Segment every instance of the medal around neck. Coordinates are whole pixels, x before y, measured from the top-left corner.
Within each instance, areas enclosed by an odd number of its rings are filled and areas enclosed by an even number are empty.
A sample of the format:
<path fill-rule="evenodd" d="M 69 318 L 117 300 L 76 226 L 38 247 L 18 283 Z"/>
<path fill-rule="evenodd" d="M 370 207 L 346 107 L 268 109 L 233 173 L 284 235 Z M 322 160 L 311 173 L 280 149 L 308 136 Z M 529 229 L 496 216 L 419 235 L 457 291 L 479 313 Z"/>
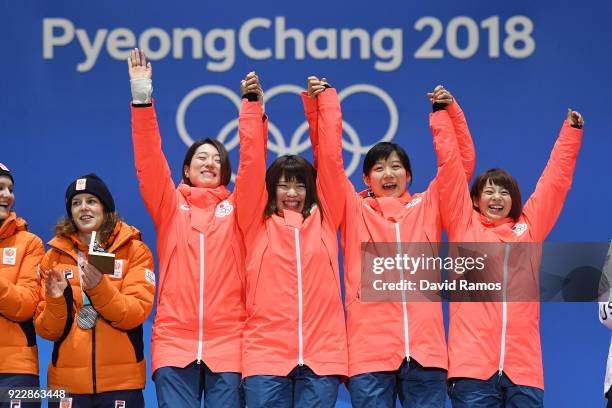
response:
<path fill-rule="evenodd" d="M 77 324 L 81 329 L 88 330 L 93 328 L 96 324 L 99 315 L 92 305 L 83 305 L 79 311 L 77 317 Z"/>

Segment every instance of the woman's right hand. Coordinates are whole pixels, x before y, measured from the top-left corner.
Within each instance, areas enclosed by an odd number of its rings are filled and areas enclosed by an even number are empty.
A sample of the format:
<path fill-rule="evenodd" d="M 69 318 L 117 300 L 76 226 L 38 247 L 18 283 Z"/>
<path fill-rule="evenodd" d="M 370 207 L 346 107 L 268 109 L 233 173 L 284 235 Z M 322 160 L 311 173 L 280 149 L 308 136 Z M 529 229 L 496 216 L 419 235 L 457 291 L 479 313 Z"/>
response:
<path fill-rule="evenodd" d="M 46 292 L 50 297 L 55 298 L 61 297 L 68 284 L 62 273 L 53 269 L 45 271 L 45 286 Z"/>
<path fill-rule="evenodd" d="M 152 79 L 152 67 L 150 62 L 147 62 L 145 52 L 136 48 L 130 52 L 130 55 L 127 61 L 128 63 L 128 71 L 130 80 L 147 79 Z"/>
<path fill-rule="evenodd" d="M 255 72 L 251 70 L 246 76 L 240 83 L 240 95 L 243 97 L 249 94 L 253 94 L 257 95 L 257 100 L 259 103 L 263 103 L 263 97 L 264 93 L 259 78 Z"/>

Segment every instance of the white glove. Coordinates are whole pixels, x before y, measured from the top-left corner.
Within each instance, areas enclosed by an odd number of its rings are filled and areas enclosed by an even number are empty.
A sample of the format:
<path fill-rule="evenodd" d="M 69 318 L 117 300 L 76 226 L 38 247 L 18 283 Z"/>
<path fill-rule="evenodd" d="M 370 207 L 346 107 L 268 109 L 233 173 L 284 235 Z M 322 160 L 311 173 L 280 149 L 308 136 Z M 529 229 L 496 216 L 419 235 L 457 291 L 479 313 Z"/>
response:
<path fill-rule="evenodd" d="M 145 78 L 139 79 L 130 80 L 132 99 L 132 104 L 147 104 L 151 103 L 151 98 L 153 90 L 152 84 L 152 80 L 149 78 Z"/>

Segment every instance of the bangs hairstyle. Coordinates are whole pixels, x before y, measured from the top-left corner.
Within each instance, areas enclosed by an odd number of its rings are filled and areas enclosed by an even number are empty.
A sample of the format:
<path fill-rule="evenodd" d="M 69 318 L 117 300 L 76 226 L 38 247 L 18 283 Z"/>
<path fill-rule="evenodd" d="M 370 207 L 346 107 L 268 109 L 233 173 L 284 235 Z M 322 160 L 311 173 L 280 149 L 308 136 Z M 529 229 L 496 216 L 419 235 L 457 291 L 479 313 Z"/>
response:
<path fill-rule="evenodd" d="M 116 225 L 121 219 L 117 212 L 107 212 L 105 211 L 103 215 L 103 220 L 99 230 L 97 233 L 99 243 L 105 246 Z M 54 234 L 57 236 L 69 237 L 74 234 L 79 233 L 77 227 L 72 218 L 64 217 L 57 222 L 54 228 Z"/>
<path fill-rule="evenodd" d="M 185 174 L 185 167 L 189 168 L 192 160 L 198 148 L 205 144 L 209 144 L 215 147 L 219 153 L 220 159 L 220 183 L 225 186 L 229 184 L 232 172 L 231 165 L 228 153 L 224 145 L 216 139 L 208 138 L 196 141 L 190 146 L 185 155 L 181 171 L 183 182 L 190 186 L 194 186 Z"/>
<path fill-rule="evenodd" d="M 306 195 L 302 214 L 305 220 L 310 214 L 310 210 L 315 203 L 323 214 L 319 203 L 316 186 L 316 171 L 312 164 L 300 156 L 294 155 L 285 155 L 277 158 L 271 165 L 266 172 L 266 186 L 268 194 L 268 201 L 264 213 L 266 218 L 278 212 L 276 189 L 282 176 L 288 181 L 296 181 L 305 185 L 306 189 Z"/>
<path fill-rule="evenodd" d="M 482 192 L 489 181 L 492 184 L 500 186 L 506 189 L 510 194 L 512 200 L 512 204 L 509 216 L 516 222 L 519 218 L 522 212 L 522 202 L 521 195 L 518 184 L 513 176 L 505 170 L 497 168 L 494 168 L 486 171 L 477 176 L 471 188 L 470 195 L 471 193 L 472 202 L 479 199 Z M 473 208 L 479 212 L 481 211 L 473 203 Z"/>
<path fill-rule="evenodd" d="M 413 175 L 409 158 L 404 149 L 399 144 L 388 142 L 379 142 L 368 151 L 365 157 L 363 165 L 363 175 L 368 177 L 371 170 L 379 160 L 387 160 L 390 155 L 394 152 L 396 152 L 401 162 L 411 179 L 413 178 Z"/>

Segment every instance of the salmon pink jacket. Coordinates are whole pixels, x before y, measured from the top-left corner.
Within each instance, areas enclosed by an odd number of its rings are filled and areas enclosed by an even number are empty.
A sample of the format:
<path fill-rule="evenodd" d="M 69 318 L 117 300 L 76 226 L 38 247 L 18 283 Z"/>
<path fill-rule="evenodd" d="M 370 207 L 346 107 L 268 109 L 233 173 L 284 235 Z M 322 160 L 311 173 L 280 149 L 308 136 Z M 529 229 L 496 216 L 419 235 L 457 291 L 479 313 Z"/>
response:
<path fill-rule="evenodd" d="M 241 372 L 241 336 L 245 317 L 244 300 L 244 258 L 240 234 L 236 223 L 235 196 L 224 185 L 217 188 L 198 188 L 182 183 L 176 188 L 171 177 L 171 173 L 161 147 L 161 139 L 154 107 L 132 107 L 132 131 L 136 168 L 142 197 L 156 227 L 159 270 L 157 306 L 152 336 L 152 371 L 165 366 L 184 367 L 194 361 L 203 362 L 214 372 Z"/>
<path fill-rule="evenodd" d="M 404 358 L 413 358 L 426 367 L 447 368 L 447 355 L 441 303 L 422 301 L 384 302 L 362 301 L 361 296 L 362 243 L 385 242 L 393 243 L 404 242 L 431 243 L 431 252 L 435 252 L 442 235 L 442 223 L 439 212 L 439 181 L 447 166 L 440 156 L 445 151 L 436 149 L 439 159 L 438 173 L 425 192 L 411 195 L 407 192 L 399 198 L 384 198 L 366 197 L 365 191 L 358 194 L 343 172 L 339 172 L 336 176 L 344 193 L 345 214 L 340 228 L 343 251 L 349 360 L 349 376 L 370 372 L 398 370 Z M 456 101 L 444 109 L 433 114 L 430 119 L 435 138 L 441 140 L 437 145 L 452 142 L 460 144 L 463 166 L 460 175 L 465 179 L 470 179 L 474 168 L 475 156 L 471 137 L 463 112 Z M 332 126 L 327 122 L 335 123 L 338 129 L 342 120 L 339 102 L 319 108 L 318 114 L 314 102 L 305 100 L 305 108 L 313 140 L 321 141 L 321 137 L 316 134 L 321 126 Z M 315 150 L 316 157 L 324 153 L 323 146 L 316 142 L 318 146 Z M 444 131 L 437 131 L 438 126 Z"/>
<path fill-rule="evenodd" d="M 508 279 L 508 274 L 528 275 L 537 289 L 539 262 L 539 250 L 519 250 L 515 243 L 540 243 L 544 241 L 556 222 L 571 184 L 577 155 L 581 146 L 582 130 L 571 127 L 566 120 L 563 125 L 548 162 L 536 186 L 535 191 L 525 203 L 522 214 L 516 222 L 510 218 L 491 220 L 474 210 L 467 183 L 453 172 L 446 173 L 450 178 L 443 181 L 440 188 L 442 218 L 451 242 L 491 242 L 502 243 L 497 259 L 503 263 L 504 279 Z M 537 296 L 530 301 L 476 302 L 453 302 L 450 306 L 449 345 L 449 378 L 464 377 L 486 380 L 496 373 L 505 373 L 515 384 L 543 388 L 543 374 L 539 327 L 540 306 Z M 456 150 L 450 154 L 450 162 L 456 172 L 460 170 L 459 154 Z M 503 289 L 506 296 L 511 285 L 504 285 Z"/>
<path fill-rule="evenodd" d="M 240 145 L 240 165 L 236 180 L 238 221 L 244 236 L 246 250 L 247 318 L 244 332 L 243 353 L 243 377 L 255 375 L 272 375 L 285 376 L 297 365 L 306 365 L 319 375 L 347 375 L 347 357 L 346 334 L 338 264 L 337 231 L 343 211 L 339 198 L 343 193 L 337 188 L 337 174 L 342 171 L 340 133 L 335 124 L 321 130 L 321 139 L 326 155 L 320 157 L 316 186 L 321 206 L 312 208 L 308 217 L 304 220 L 301 213 L 285 210 L 283 215 L 264 216 L 268 195 L 265 182 L 266 166 L 267 123 L 259 103 L 243 100 L 239 121 Z M 333 103 L 338 99 L 334 89 L 329 89 L 322 94 L 319 104 Z"/>
<path fill-rule="evenodd" d="M 39 289 L 40 283 L 36 268 L 44 255 L 44 248 L 41 240 L 35 235 L 27 231 L 27 224 L 24 219 L 16 217 L 15 212 L 11 212 L 0 227 L 0 294 L 0 359 L 0 374 L 29 374 L 38 375 L 38 357 L 33 318 L 39 298 Z"/>

